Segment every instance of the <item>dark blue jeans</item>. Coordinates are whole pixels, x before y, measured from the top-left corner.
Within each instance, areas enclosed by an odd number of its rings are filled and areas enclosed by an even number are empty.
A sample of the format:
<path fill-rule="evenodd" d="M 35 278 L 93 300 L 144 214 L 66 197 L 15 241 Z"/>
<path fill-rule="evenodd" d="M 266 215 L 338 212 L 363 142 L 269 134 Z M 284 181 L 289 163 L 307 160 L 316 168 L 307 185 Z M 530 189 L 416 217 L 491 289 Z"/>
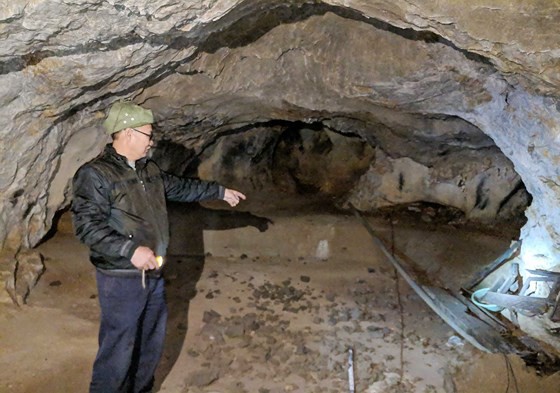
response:
<path fill-rule="evenodd" d="M 97 271 L 97 280 L 101 317 L 99 335 L 99 349 L 94 363 L 92 379 L 90 386 L 90 393 L 129 393 L 150 392 L 154 382 L 154 374 L 163 350 L 167 316 L 167 306 L 165 301 L 164 278 L 146 278 L 146 289 L 143 288 L 141 278 L 117 277 L 107 275 Z"/>

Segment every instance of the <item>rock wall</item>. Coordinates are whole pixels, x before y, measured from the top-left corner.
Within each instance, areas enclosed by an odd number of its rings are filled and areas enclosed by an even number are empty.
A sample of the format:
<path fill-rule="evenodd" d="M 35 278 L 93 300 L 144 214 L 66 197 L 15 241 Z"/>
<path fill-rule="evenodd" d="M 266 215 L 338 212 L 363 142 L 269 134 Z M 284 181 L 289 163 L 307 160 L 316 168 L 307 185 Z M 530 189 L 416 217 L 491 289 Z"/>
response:
<path fill-rule="evenodd" d="M 155 110 L 159 134 L 198 156 L 220 136 L 266 126 L 277 121 L 320 123 L 338 133 L 355 135 L 388 153 L 388 145 L 401 141 L 401 154 L 387 159 L 402 164 L 407 157 L 427 169 L 437 157 L 436 152 L 455 152 L 465 149 L 479 150 L 495 144 L 507 158 L 533 198 L 524 232 L 524 256 L 539 255 L 539 267 L 547 268 L 556 264 L 554 256 L 559 247 L 560 216 L 557 208 L 560 113 L 560 61 L 556 34 L 560 8 L 555 1 L 504 2 L 496 0 L 461 2 L 426 0 L 404 1 L 182 1 L 113 1 L 78 0 L 59 2 L 14 0 L 0 5 L 0 118 L 5 126 L 0 131 L 0 245 L 4 250 L 35 246 L 49 229 L 55 212 L 68 203 L 68 181 L 77 167 L 98 153 L 107 139 L 99 125 L 104 112 L 113 101 L 127 97 Z M 510 187 L 520 179 L 494 174 L 490 179 L 506 179 Z M 472 200 L 464 205 L 474 213 Z"/>

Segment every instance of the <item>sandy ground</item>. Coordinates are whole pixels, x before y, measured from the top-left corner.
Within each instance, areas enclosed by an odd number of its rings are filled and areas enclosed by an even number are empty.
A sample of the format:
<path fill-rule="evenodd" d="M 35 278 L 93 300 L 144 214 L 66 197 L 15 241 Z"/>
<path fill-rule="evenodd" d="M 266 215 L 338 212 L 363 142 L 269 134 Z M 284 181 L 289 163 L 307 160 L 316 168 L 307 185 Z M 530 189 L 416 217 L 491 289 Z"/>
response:
<path fill-rule="evenodd" d="M 172 209 L 172 239 L 166 273 L 170 315 L 165 353 L 157 374 L 157 391 L 175 393 L 200 392 L 240 392 L 261 393 L 292 392 L 349 392 L 348 363 L 349 349 L 353 350 L 355 392 L 456 392 L 461 393 L 560 392 L 560 374 L 540 377 L 517 357 L 482 353 L 458 337 L 395 273 L 360 223 L 352 216 L 312 214 L 298 216 L 237 213 L 186 206 Z M 68 214 L 60 220 L 57 234 L 38 248 L 45 258 L 46 270 L 23 308 L 0 304 L 0 392 L 87 392 L 97 342 L 98 307 L 93 269 L 87 260 L 87 250 L 72 236 Z M 463 282 L 482 264 L 495 259 L 509 244 L 511 239 L 482 234 L 449 226 L 436 231 L 395 221 L 393 228 L 382 219 L 369 219 L 376 231 L 387 239 L 393 238 L 396 247 L 431 273 L 451 285 Z"/>

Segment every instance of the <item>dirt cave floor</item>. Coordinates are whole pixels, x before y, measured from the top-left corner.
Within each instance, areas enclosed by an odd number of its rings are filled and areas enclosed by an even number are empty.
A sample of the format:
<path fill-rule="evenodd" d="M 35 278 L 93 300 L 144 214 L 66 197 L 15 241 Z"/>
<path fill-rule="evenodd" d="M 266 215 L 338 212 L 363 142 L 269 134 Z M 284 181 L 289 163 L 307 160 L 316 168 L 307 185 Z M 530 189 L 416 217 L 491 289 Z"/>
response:
<path fill-rule="evenodd" d="M 396 273 L 355 216 L 312 212 L 294 216 L 284 212 L 266 213 L 222 210 L 224 205 L 206 207 L 191 205 L 172 205 L 170 217 L 172 239 L 165 269 L 170 317 L 164 356 L 156 375 L 156 391 L 174 393 L 210 393 L 349 392 L 348 362 L 350 348 L 353 352 L 355 391 L 360 393 L 405 392 L 429 393 L 560 392 L 560 373 L 540 377 L 517 356 L 483 353 L 455 334 Z M 87 249 L 74 238 L 68 212 L 59 219 L 56 234 L 39 246 L 46 268 L 28 299 L 28 304 L 20 308 L 0 303 L 0 392 L 87 392 L 96 350 L 99 312 L 93 268 L 88 261 Z M 380 236 L 394 241 L 394 247 L 445 282 L 466 282 L 478 268 L 498 257 L 510 244 L 512 237 L 478 232 L 456 226 L 411 225 L 405 217 L 391 220 L 371 217 L 367 219 Z"/>

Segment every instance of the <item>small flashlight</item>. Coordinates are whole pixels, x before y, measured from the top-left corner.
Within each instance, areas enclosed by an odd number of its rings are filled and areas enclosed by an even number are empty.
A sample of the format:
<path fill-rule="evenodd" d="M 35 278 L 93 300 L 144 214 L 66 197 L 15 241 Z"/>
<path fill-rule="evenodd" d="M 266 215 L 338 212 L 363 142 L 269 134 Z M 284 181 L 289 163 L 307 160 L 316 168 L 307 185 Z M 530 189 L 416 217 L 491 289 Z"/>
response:
<path fill-rule="evenodd" d="M 156 261 L 158 265 L 158 268 L 161 268 L 163 266 L 164 260 L 163 256 L 156 256 Z"/>

